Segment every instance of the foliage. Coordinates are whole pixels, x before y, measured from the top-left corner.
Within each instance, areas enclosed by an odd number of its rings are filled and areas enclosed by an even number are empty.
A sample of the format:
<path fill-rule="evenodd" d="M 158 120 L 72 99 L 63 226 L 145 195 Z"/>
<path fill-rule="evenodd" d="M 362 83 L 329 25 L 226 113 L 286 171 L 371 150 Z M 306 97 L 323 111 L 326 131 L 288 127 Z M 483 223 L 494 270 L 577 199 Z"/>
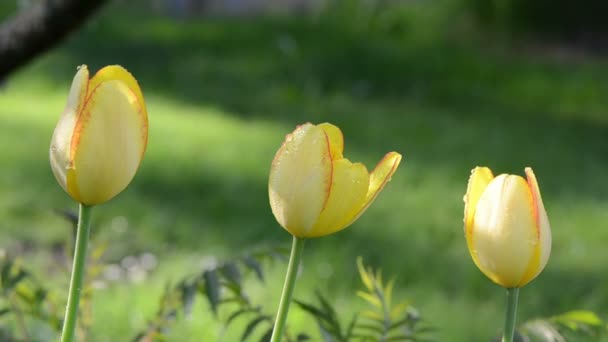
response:
<path fill-rule="evenodd" d="M 145 331 L 139 333 L 132 341 L 141 342 L 166 341 L 171 323 L 177 319 L 180 313 L 185 317 L 190 317 L 197 294 L 205 297 L 213 314 L 217 317 L 220 307 L 229 313 L 223 323 L 225 330 L 238 319 L 247 317 L 248 322 L 241 336 L 241 341 L 247 340 L 258 326 L 266 326 L 265 331 L 260 341 L 269 340 L 272 330 L 273 316 L 264 312 L 263 307 L 253 304 L 247 294 L 243 282 L 243 276 L 247 273 L 253 273 L 259 281 L 264 282 L 265 276 L 264 266 L 279 260 L 284 260 L 286 252 L 283 248 L 272 248 L 268 250 L 255 252 L 208 268 L 196 275 L 187 277 L 181 280 L 174 286 L 167 286 L 162 297 L 155 317 L 151 319 Z"/>
<path fill-rule="evenodd" d="M 430 334 L 433 329 L 421 321 L 418 311 L 406 302 L 393 305 L 392 300 L 392 295 L 394 283 L 394 278 L 387 283 L 383 282 L 381 270 L 376 270 L 364 266 L 360 256 L 357 261 L 360 278 L 366 290 L 357 291 L 357 295 L 371 305 L 373 309 L 367 309 L 355 314 L 347 325 L 343 327 L 340 322 L 340 318 L 335 309 L 323 295 L 317 291 L 316 295 L 319 302 L 319 307 L 299 301 L 295 301 L 302 309 L 314 316 L 318 324 L 324 342 L 369 341 L 432 341 Z"/>
<path fill-rule="evenodd" d="M 270 261 L 284 259 L 284 251 L 276 249 L 254 253 L 207 269 L 193 277 L 187 277 L 174 286 L 167 286 L 161 299 L 158 311 L 145 330 L 134 337 L 133 342 L 158 342 L 168 340 L 170 325 L 181 315 L 188 317 L 197 294 L 204 296 L 216 317 L 220 308 L 230 313 L 223 321 L 224 329 L 228 329 L 237 318 L 246 317 L 248 321 L 241 335 L 240 341 L 247 341 L 258 326 L 266 326 L 259 342 L 269 341 L 272 331 L 273 315 L 267 313 L 262 306 L 252 304 L 244 289 L 243 276 L 245 272 L 253 272 L 260 281 L 264 281 L 264 266 Z M 360 277 L 367 290 L 357 292 L 357 295 L 372 305 L 372 309 L 363 311 L 355 315 L 344 328 L 340 316 L 334 307 L 321 292 L 315 292 L 320 305 L 309 304 L 299 300 L 293 301 L 303 310 L 314 317 L 317 323 L 324 342 L 369 341 L 430 341 L 428 334 L 432 329 L 422 323 L 416 310 L 405 302 L 392 306 L 392 291 L 394 280 L 384 285 L 380 271 L 375 271 L 371 268 L 365 268 L 360 258 L 358 262 Z M 308 333 L 300 332 L 294 335 L 288 332 L 285 337 L 287 341 L 306 341 L 312 339 Z"/>
<path fill-rule="evenodd" d="M 0 263 L 0 273 L 1 291 L 0 302 L 2 306 L 0 310 L 0 341 L 18 341 L 18 335 L 24 340 L 30 340 L 32 336 L 28 328 L 27 320 L 32 319 L 48 324 L 50 329 L 58 331 L 61 327 L 61 310 L 56 299 L 37 277 L 24 267 L 19 259 L 14 259 L 5 256 Z M 11 321 L 15 324 L 16 329 L 12 329 Z"/>
<path fill-rule="evenodd" d="M 257 341 L 264 342 L 269 340 L 272 332 L 273 316 L 263 306 L 254 304 L 247 295 L 244 280 L 246 275 L 253 274 L 261 283 L 265 281 L 266 267 L 277 261 L 284 261 L 287 250 L 280 248 L 272 248 L 254 252 L 208 268 L 193 276 L 186 277 L 173 286 L 167 285 L 161 298 L 158 310 L 145 329 L 132 339 L 133 342 L 155 342 L 170 341 L 170 327 L 179 317 L 190 317 L 197 295 L 204 297 L 209 304 L 209 308 L 218 319 L 220 310 L 226 313 L 221 321 L 225 332 L 235 321 L 247 319 L 239 341 L 251 341 L 256 330 L 263 329 Z M 394 278 L 385 283 L 381 270 L 368 267 L 358 257 L 357 264 L 364 289 L 356 293 L 371 307 L 356 313 L 344 326 L 342 316 L 322 292 L 316 291 L 317 305 L 295 299 L 296 305 L 314 318 L 317 323 L 323 342 L 433 341 L 434 328 L 421 319 L 417 310 L 406 302 L 393 303 Z M 2 341 L 47 341 L 61 329 L 62 307 L 53 291 L 45 287 L 32 272 L 24 268 L 18 259 L 3 257 L 0 263 L 0 337 Z M 546 318 L 534 319 L 523 323 L 517 330 L 517 342 L 531 342 L 597 341 L 608 331 L 608 326 L 598 315 L 591 311 L 577 310 Z M 105 247 L 98 247 L 91 253 L 86 287 L 81 309 L 82 323 L 79 327 L 79 335 L 85 341 L 88 328 L 92 323 L 87 314 L 90 310 L 92 292 L 91 283 L 103 266 L 100 260 Z M 297 332 L 293 328 L 286 333 L 285 340 L 289 342 L 308 341 L 312 338 L 309 333 Z M 47 326 L 47 330 L 38 328 L 33 336 L 29 328 L 35 320 Z"/>
<path fill-rule="evenodd" d="M 519 336 L 519 341 L 526 342 L 555 342 L 578 341 L 598 341 L 608 331 L 608 327 L 607 323 L 601 320 L 596 313 L 590 311 L 580 310 L 575 310 L 547 318 L 536 319 L 525 322 L 518 330 Z"/>
<path fill-rule="evenodd" d="M 0 303 L 5 306 L 0 309 L 0 341 L 46 341 L 52 339 L 48 337 L 61 331 L 65 298 L 54 289 L 47 286 L 47 282 L 42 281 L 30 270 L 24 267 L 20 259 L 4 255 L 0 262 L 0 278 L 1 290 Z M 92 283 L 100 274 L 105 266 L 102 261 L 107 246 L 103 243 L 92 244 L 87 261 L 87 268 L 80 308 L 77 332 L 81 339 L 86 340 L 89 330 L 93 323 L 92 314 L 92 296 L 93 292 Z M 77 218 L 75 213 L 68 211 L 56 211 L 56 213 L 70 223 L 73 238 L 75 238 Z M 17 328 L 12 330 L 11 321 Z M 19 340 L 17 336 L 22 336 Z"/>

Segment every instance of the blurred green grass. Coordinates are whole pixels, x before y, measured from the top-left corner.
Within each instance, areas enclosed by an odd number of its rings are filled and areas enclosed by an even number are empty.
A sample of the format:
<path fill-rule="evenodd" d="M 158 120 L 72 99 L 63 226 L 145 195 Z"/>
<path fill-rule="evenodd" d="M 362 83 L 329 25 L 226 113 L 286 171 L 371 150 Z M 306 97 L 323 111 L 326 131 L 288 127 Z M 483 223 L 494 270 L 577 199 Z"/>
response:
<path fill-rule="evenodd" d="M 117 285 L 95 293 L 93 341 L 124 340 L 124 334 L 141 328 L 154 311 L 165 282 L 199 270 L 202 255 L 229 257 L 254 246 L 289 243 L 290 237 L 274 221 L 267 202 L 267 178 L 270 162 L 285 135 L 300 123 L 329 121 L 343 128 L 347 158 L 364 161 L 369 168 L 391 149 L 404 154 L 402 166 L 368 212 L 352 227 L 331 237 L 310 241 L 305 252 L 305 270 L 295 296 L 307 299 L 318 286 L 345 303 L 358 285 L 354 258 L 361 254 L 369 264 L 383 268 L 385 273 L 398 275 L 397 295 L 408 298 L 439 330 L 439 341 L 487 341 L 500 330 L 504 292 L 484 278 L 471 262 L 462 233 L 463 196 L 470 169 L 477 165 L 488 165 L 495 171 L 522 174 L 524 166 L 534 167 L 553 228 L 553 254 L 545 271 L 521 293 L 520 318 L 547 316 L 571 309 L 603 310 L 608 304 L 606 262 L 608 183 L 604 181 L 608 168 L 608 62 L 595 56 L 566 55 L 498 43 L 472 31 L 461 18 L 445 11 L 451 1 L 431 3 L 412 3 L 387 16 L 354 21 L 343 15 L 287 18 L 230 18 L 172 19 L 121 3 L 113 4 L 60 47 L 5 81 L 0 94 L 0 242 L 8 250 L 26 242 L 32 250 L 66 240 L 65 223 L 51 212 L 56 208 L 76 208 L 54 180 L 48 165 L 48 145 L 77 65 L 88 64 L 92 71 L 108 64 L 123 64 L 138 78 L 146 97 L 150 119 L 150 138 L 146 157 L 132 185 L 115 200 L 95 210 L 96 239 L 111 241 L 109 260 L 148 250 L 160 256 L 160 271 L 142 286 Z M 197 333 L 213 341 L 219 328 L 199 311 L 194 320 L 178 325 L 173 337 L 181 341 L 198 341 Z M 255 292 L 271 312 L 275 307 L 283 279 L 280 268 L 270 279 L 271 287 Z M 294 310 L 292 323 L 313 326 Z M 329 265 L 334 273 L 321 279 Z"/>

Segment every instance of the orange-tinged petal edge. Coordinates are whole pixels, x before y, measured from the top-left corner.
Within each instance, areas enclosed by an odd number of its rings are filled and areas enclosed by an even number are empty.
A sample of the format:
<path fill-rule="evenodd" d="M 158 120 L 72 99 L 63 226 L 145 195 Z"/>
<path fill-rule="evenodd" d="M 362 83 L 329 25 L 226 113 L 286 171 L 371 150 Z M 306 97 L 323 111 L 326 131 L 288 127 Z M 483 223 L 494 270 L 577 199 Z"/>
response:
<path fill-rule="evenodd" d="M 532 280 L 544 269 L 549 257 L 551 249 L 551 235 L 550 226 L 539 189 L 538 183 L 532 168 L 526 166 L 525 172 L 532 200 L 533 205 L 532 209 L 535 223 L 536 235 L 537 239 L 533 256 L 523 277 L 518 285 L 520 287 L 525 285 Z"/>
<path fill-rule="evenodd" d="M 390 180 L 400 163 L 402 158 L 401 154 L 394 152 L 389 152 L 383 157 L 370 174 L 368 191 L 367 191 L 365 199 L 362 206 L 352 218 L 344 226 L 348 226 L 358 219 L 372 203 L 384 187 Z"/>
<path fill-rule="evenodd" d="M 337 160 L 343 158 L 344 142 L 344 138 L 342 133 L 340 129 L 336 126 L 329 123 L 322 123 L 317 126 L 323 129 L 328 138 L 331 155 L 331 160 Z"/>
<path fill-rule="evenodd" d="M 148 121 L 147 110 L 144 99 L 143 94 L 137 81 L 131 73 L 121 66 L 117 65 L 110 65 L 99 70 L 91 79 L 89 84 L 86 102 L 88 103 L 88 101 L 97 87 L 104 82 L 116 80 L 124 83 L 137 99 L 140 108 L 140 112 L 146 128 L 144 136 L 145 142 L 144 146 L 147 146 L 147 141 L 148 133 L 147 135 Z M 145 147 L 142 153 L 142 157 L 145 152 Z"/>
<path fill-rule="evenodd" d="M 73 79 L 65 108 L 55 128 L 51 142 L 50 153 L 50 158 L 51 168 L 55 177 L 64 190 L 71 194 L 68 188 L 68 184 L 70 177 L 70 170 L 73 168 L 71 154 L 71 146 L 75 127 L 78 121 L 86 94 L 89 80 L 89 75 L 87 66 L 83 65 L 79 67 L 77 72 Z"/>
<path fill-rule="evenodd" d="M 120 193 L 129 184 L 136 172 L 142 159 L 146 144 L 147 126 L 144 118 L 141 114 L 142 109 L 138 100 L 132 91 L 122 82 L 118 80 L 104 82 L 97 86 L 90 95 L 77 123 L 74 134 L 79 136 L 72 139 L 73 166 L 68 175 L 68 187 L 72 195 L 83 204 L 91 205 L 103 203 Z"/>

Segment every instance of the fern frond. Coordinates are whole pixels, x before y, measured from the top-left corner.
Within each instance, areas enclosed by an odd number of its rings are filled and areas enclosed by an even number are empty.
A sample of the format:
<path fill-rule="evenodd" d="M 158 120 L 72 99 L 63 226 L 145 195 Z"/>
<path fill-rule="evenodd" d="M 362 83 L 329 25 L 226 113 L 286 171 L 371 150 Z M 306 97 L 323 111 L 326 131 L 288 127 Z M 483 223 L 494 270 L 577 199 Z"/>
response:
<path fill-rule="evenodd" d="M 364 310 L 359 313 L 364 320 L 356 323 L 353 328 L 363 340 L 368 339 L 375 341 L 411 341 L 420 340 L 427 337 L 429 331 L 417 329 L 419 321 L 419 316 L 411 314 L 414 310 L 410 305 L 404 302 L 393 306 L 393 291 L 395 283 L 394 276 L 385 285 L 381 269 L 374 270 L 372 267 L 366 267 L 359 256 L 357 263 L 362 282 L 366 290 L 357 291 L 357 295 L 371 305 L 372 309 Z"/>

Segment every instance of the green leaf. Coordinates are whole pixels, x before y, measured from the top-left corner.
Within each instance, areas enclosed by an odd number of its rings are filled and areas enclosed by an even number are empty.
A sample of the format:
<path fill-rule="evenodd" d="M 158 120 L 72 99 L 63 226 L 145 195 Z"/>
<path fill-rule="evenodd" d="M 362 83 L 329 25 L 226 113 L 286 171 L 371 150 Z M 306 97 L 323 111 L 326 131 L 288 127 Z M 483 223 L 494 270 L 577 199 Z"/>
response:
<path fill-rule="evenodd" d="M 375 325 L 371 323 L 362 323 L 357 325 L 356 328 L 357 329 L 365 330 L 375 332 L 377 332 L 381 334 L 384 332 L 384 327 L 382 326 L 382 322 L 376 322 L 380 324 L 379 325 Z"/>
<path fill-rule="evenodd" d="M 269 342 L 272 336 L 273 330 L 274 330 L 274 326 L 271 326 L 262 336 L 259 341 L 260 342 Z"/>
<path fill-rule="evenodd" d="M 2 283 L 2 288 L 5 289 L 7 288 L 6 283 L 7 285 L 8 280 L 10 277 L 11 270 L 13 265 L 12 260 L 5 260 L 2 266 L 0 273 L 0 280 Z"/>
<path fill-rule="evenodd" d="M 0 272 L 2 287 L 5 292 L 11 291 L 21 280 L 28 276 L 28 273 L 11 260 L 7 260 L 3 265 Z"/>
<path fill-rule="evenodd" d="M 391 320 L 395 320 L 400 316 L 408 309 L 409 305 L 408 303 L 401 303 L 391 308 L 390 313 Z M 410 317 L 407 317 L 403 320 L 410 321 Z"/>
<path fill-rule="evenodd" d="M 373 278 L 373 274 L 369 274 L 365 268 L 362 261 L 362 257 L 358 256 L 360 257 L 357 257 L 357 266 L 359 271 L 360 277 L 363 283 L 368 290 L 371 291 L 373 290 L 373 284 L 372 280 Z"/>
<path fill-rule="evenodd" d="M 246 327 L 241 338 L 241 342 L 246 341 L 246 340 L 251 334 L 257 326 L 259 324 L 262 322 L 271 320 L 270 319 L 270 318 L 271 317 L 263 315 L 265 316 L 259 316 L 250 321 Z"/>
<path fill-rule="evenodd" d="M 11 309 L 9 308 L 3 308 L 1 309 L 0 310 L 0 316 L 2 316 L 11 312 Z"/>
<path fill-rule="evenodd" d="M 260 312 L 260 308 L 241 308 L 232 313 L 227 319 L 225 323 L 226 328 L 227 327 L 237 318 L 244 314 L 251 313 L 258 313 Z"/>
<path fill-rule="evenodd" d="M 181 299 L 183 306 L 184 315 L 187 317 L 191 317 L 192 309 L 196 296 L 197 284 L 193 282 L 189 282 L 191 283 L 186 283 L 182 284 L 181 289 Z"/>
<path fill-rule="evenodd" d="M 387 306 L 391 307 L 390 306 L 392 302 L 392 296 L 395 280 L 394 276 L 388 283 L 384 290 Z"/>
<path fill-rule="evenodd" d="M 55 212 L 57 215 L 63 218 L 74 226 L 76 226 L 78 222 L 78 214 L 75 212 L 69 209 L 56 209 Z"/>
<path fill-rule="evenodd" d="M 337 342 L 335 334 L 331 331 L 324 325 L 319 321 L 317 321 L 323 342 Z"/>
<path fill-rule="evenodd" d="M 302 333 L 301 333 L 297 335 L 296 340 L 297 341 L 307 341 L 311 340 L 311 337 L 309 335 Z"/>
<path fill-rule="evenodd" d="M 293 302 L 297 304 L 300 308 L 307 312 L 311 314 L 317 319 L 328 321 L 332 320 L 330 316 L 329 315 L 313 305 L 305 303 L 301 301 L 294 299 Z"/>
<path fill-rule="evenodd" d="M 337 323 L 338 322 L 337 318 L 337 314 L 334 308 L 333 307 L 326 298 L 322 295 L 320 291 L 316 290 L 315 293 L 318 299 L 326 313 L 331 317 L 333 321 Z"/>
<path fill-rule="evenodd" d="M 373 295 L 366 292 L 361 291 L 357 291 L 357 296 L 358 296 L 366 301 L 373 306 L 380 309 L 383 307 L 382 302 L 378 298 Z"/>
<path fill-rule="evenodd" d="M 217 308 L 220 301 L 220 284 L 219 280 L 218 275 L 215 269 L 213 270 L 208 270 L 203 273 L 203 278 L 205 282 L 204 288 L 205 290 L 205 294 L 208 300 L 213 313 L 217 316 Z"/>
<path fill-rule="evenodd" d="M 358 334 L 354 334 L 352 335 L 353 339 L 360 339 L 357 341 L 374 341 L 374 342 L 378 341 L 378 337 L 375 335 Z"/>
<path fill-rule="evenodd" d="M 21 283 L 23 284 L 18 284 L 15 289 L 15 292 L 17 296 L 26 302 L 30 304 L 35 304 L 36 302 L 36 290 L 31 288 L 29 284 Z"/>
<path fill-rule="evenodd" d="M 305 311 L 313 316 L 317 322 L 319 328 L 324 342 L 344 341 L 342 330 L 340 323 L 334 308 L 331 305 L 323 296 L 319 291 L 316 291 L 317 298 L 321 304 L 321 307 L 319 307 L 296 300 L 293 301 Z"/>
<path fill-rule="evenodd" d="M 349 341 L 351 338 L 357 323 L 358 319 L 358 315 L 356 313 L 351 320 L 347 329 L 346 330 L 344 337 L 344 341 Z"/>
<path fill-rule="evenodd" d="M 250 256 L 247 256 L 242 260 L 245 266 L 255 272 L 256 275 L 261 282 L 264 282 L 264 274 L 260 263 L 254 258 Z"/>
<path fill-rule="evenodd" d="M 248 298 L 243 292 L 243 291 L 242 287 L 238 284 L 231 282 L 225 282 L 221 284 L 227 289 L 235 296 L 235 300 L 241 303 L 249 303 L 249 299 Z"/>
<path fill-rule="evenodd" d="M 581 324 L 592 326 L 602 326 L 603 322 L 594 312 L 582 310 L 576 310 L 574 311 L 570 311 L 555 317 L 554 320 L 560 323 L 571 326 L 572 329 L 576 329 L 577 326 Z"/>
<path fill-rule="evenodd" d="M 240 271 L 236 264 L 232 262 L 229 262 L 224 265 L 220 269 L 226 280 L 239 286 L 240 287 L 241 286 L 242 276 Z"/>

